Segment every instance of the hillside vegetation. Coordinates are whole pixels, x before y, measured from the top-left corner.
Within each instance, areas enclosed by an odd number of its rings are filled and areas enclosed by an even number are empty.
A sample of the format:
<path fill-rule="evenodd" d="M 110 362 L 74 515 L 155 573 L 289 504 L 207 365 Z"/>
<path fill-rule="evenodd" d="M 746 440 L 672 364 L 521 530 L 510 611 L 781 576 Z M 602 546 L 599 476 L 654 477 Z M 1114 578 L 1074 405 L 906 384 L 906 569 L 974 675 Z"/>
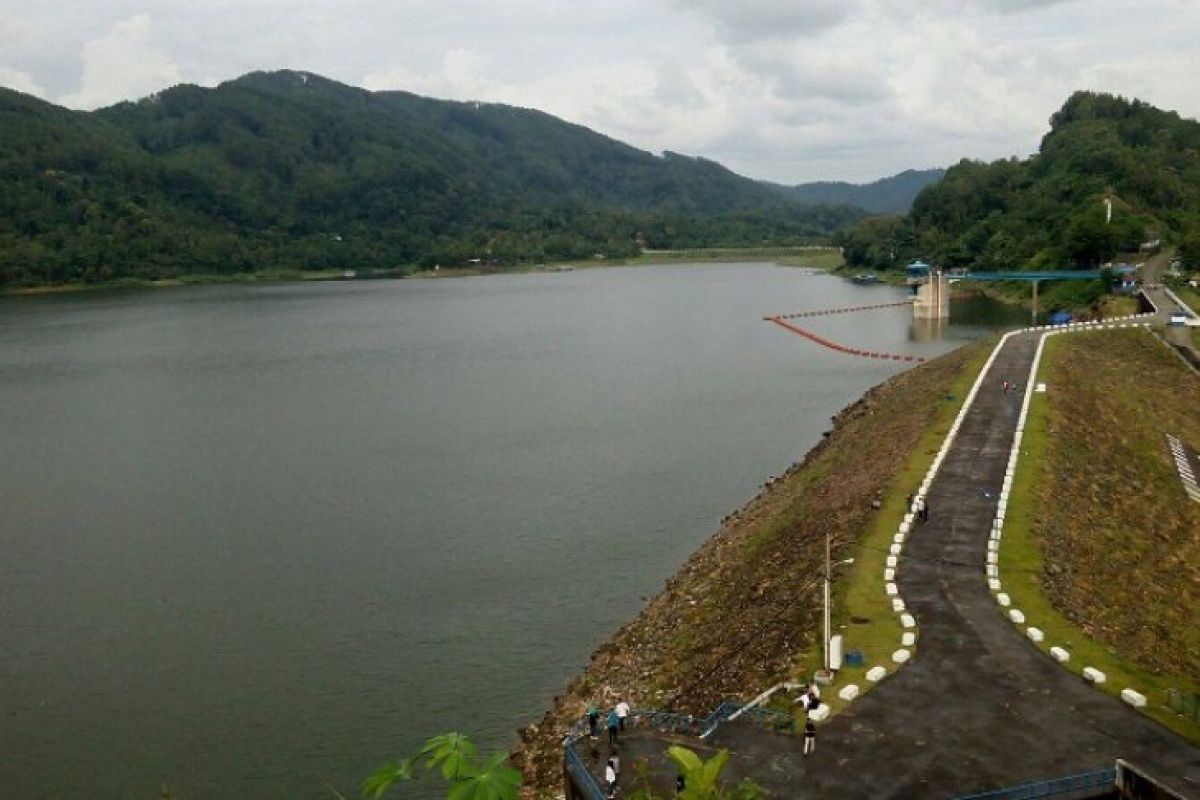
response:
<path fill-rule="evenodd" d="M 949 169 L 942 180 L 921 191 L 907 216 L 874 217 L 840 234 L 849 264 L 877 269 L 902 266 L 917 256 L 944 266 L 968 266 L 982 270 L 1049 269 L 1096 266 L 1153 239 L 1180 245 L 1182 257 L 1195 263 L 1200 259 L 1200 123 L 1136 100 L 1089 92 L 1076 92 L 1054 116 L 1037 154 L 1026 160 L 1009 159 L 988 163 L 965 160 Z M 1106 222 L 1106 199 L 1112 204 L 1112 222 Z"/>
<path fill-rule="evenodd" d="M 922 170 L 907 170 L 898 174 L 865 184 L 855 184 L 837 181 L 824 181 L 788 186 L 774 186 L 776 190 L 786 197 L 806 203 L 839 205 L 851 205 L 873 213 L 888 213 L 903 214 L 909 211 L 915 198 L 922 189 L 941 180 L 945 172 L 943 168 Z"/>
<path fill-rule="evenodd" d="M 167 277 L 194 272 L 227 273 L 271 269 L 376 268 L 462 264 L 471 259 L 503 265 L 552 260 L 635 255 L 641 242 L 655 248 L 802 244 L 826 236 L 863 213 L 849 208 L 802 206 L 713 162 L 670 153 L 658 157 L 540 112 L 501 105 L 439 101 L 401 92 L 367 92 L 303 72 L 252 73 L 211 89 L 183 84 L 145 99 L 88 113 L 72 112 L 13 91 L 0 91 L 0 285 Z"/>

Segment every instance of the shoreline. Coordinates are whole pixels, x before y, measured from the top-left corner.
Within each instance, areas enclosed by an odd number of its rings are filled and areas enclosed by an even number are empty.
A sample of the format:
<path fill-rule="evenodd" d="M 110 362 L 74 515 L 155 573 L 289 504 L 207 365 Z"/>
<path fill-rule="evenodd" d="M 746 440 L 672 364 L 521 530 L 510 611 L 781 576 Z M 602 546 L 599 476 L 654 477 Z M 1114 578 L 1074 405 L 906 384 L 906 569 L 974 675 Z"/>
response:
<path fill-rule="evenodd" d="M 124 279 L 101 283 L 72 283 L 0 288 L 0 297 L 20 297 L 123 290 L 176 288 L 181 286 L 334 282 L 357 282 L 403 280 L 437 280 L 453 278 L 565 272 L 604 268 L 630 268 L 668 264 L 698 264 L 743 263 L 748 261 L 775 262 L 781 266 L 810 268 L 835 271 L 841 262 L 841 255 L 832 251 L 806 251 L 778 248 L 740 250 L 726 249 L 679 251 L 655 251 L 634 259 L 573 260 L 490 270 L 477 267 L 457 267 L 434 270 L 398 269 L 365 271 L 348 278 L 343 270 L 266 270 L 259 272 L 223 274 L 198 273 L 160 279 Z"/>

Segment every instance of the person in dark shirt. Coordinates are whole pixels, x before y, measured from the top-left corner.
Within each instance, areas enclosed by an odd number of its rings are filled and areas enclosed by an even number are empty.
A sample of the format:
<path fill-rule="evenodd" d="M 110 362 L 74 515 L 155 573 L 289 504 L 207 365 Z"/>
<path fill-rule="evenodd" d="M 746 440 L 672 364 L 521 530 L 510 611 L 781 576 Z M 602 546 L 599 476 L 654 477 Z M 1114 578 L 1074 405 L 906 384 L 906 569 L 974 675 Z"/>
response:
<path fill-rule="evenodd" d="M 815 747 L 816 729 L 814 724 L 811 720 L 807 720 L 805 727 L 805 740 L 803 754 L 807 755 L 815 751 Z"/>

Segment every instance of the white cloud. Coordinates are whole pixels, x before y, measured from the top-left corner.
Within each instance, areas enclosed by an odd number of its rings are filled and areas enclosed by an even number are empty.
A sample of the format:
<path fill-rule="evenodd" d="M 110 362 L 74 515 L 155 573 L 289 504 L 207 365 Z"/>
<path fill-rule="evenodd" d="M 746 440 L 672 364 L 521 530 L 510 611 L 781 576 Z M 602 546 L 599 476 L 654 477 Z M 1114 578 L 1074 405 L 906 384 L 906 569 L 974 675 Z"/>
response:
<path fill-rule="evenodd" d="M 45 91 L 29 73 L 0 66 L 0 86 L 39 97 L 45 97 Z"/>
<path fill-rule="evenodd" d="M 118 23 L 105 35 L 88 41 L 83 50 L 83 70 L 79 91 L 60 97 L 59 102 L 71 108 L 92 109 L 124 100 L 142 97 L 183 81 L 181 73 L 168 54 L 152 42 L 152 21 L 147 14 L 138 14 Z"/>
<path fill-rule="evenodd" d="M 812 36 L 827 29 L 835 27 L 858 11 L 861 6 L 860 0 L 742 0 L 733 3 L 727 0 L 672 0 L 680 8 L 707 16 L 716 24 L 718 37 L 735 42 L 750 42 L 768 39 Z"/>
<path fill-rule="evenodd" d="M 75 107 L 92 107 L 141 96 L 184 80 L 209 85 L 257 69 L 297 68 L 370 89 L 397 88 L 437 97 L 498 102 L 540 109 L 654 152 L 668 149 L 711 158 L 745 174 L 786 182 L 820 179 L 868 180 L 908 168 L 950 164 L 962 157 L 987 159 L 1035 151 L 1050 114 L 1077 88 L 1122 92 L 1193 117 L 1200 115 L 1200 85 L 1190 76 L 1200 59 L 1200 1 L 1177 0 L 958 0 L 611 0 L 569 3 L 540 0 L 180 0 L 81 2 L 77 0 L 0 0 L 0 50 L 8 79 Z"/>

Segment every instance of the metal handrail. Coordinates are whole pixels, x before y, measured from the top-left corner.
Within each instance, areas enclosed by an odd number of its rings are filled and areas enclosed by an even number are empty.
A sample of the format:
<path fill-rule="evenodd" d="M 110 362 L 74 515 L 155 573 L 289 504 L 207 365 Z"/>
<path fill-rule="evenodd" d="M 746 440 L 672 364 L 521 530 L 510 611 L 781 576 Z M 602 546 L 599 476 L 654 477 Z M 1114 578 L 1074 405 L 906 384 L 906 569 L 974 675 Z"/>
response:
<path fill-rule="evenodd" d="M 1111 768 L 1076 775 L 1024 784 L 960 797 L 955 800 L 1037 800 L 1056 797 L 1080 791 L 1114 786 L 1116 781 L 1116 770 Z"/>
<path fill-rule="evenodd" d="M 717 706 L 707 717 L 697 717 L 683 713 L 650 709 L 632 709 L 626 723 L 633 728 L 646 727 L 662 733 L 700 737 L 704 734 L 709 734 L 735 714 L 745 708 L 743 703 L 727 701 Z M 576 742 L 590 734 L 588 723 L 581 719 L 568 731 L 563 740 L 565 768 L 576 778 L 576 787 L 587 796 L 585 800 L 605 800 L 606 794 L 576 748 Z M 790 715 L 780 711 L 761 707 L 754 707 L 743 711 L 740 717 L 777 730 L 785 722 L 790 726 L 793 721 Z"/>

